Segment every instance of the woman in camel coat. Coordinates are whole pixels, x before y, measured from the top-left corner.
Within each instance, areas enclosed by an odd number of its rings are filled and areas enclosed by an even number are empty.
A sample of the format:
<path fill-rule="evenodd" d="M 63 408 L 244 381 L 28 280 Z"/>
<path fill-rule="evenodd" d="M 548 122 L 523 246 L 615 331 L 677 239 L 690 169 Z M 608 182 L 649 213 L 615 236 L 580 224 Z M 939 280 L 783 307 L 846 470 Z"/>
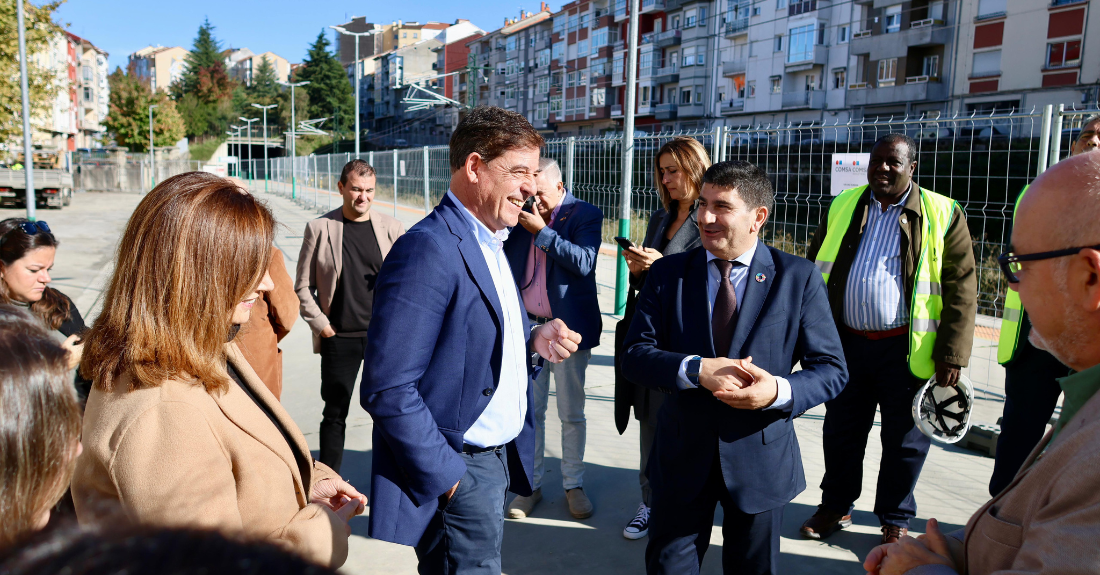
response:
<path fill-rule="evenodd" d="M 253 304 L 272 284 L 267 272 L 275 222 L 268 208 L 227 180 L 195 171 L 164 181 L 140 202 L 124 233 L 102 311 L 85 340 L 82 373 L 94 383 L 84 416 L 83 453 L 78 460 L 72 488 L 79 520 L 86 523 L 118 509 L 140 523 L 208 528 L 276 542 L 318 564 L 339 568 L 347 557 L 350 517 L 363 511 L 367 499 L 325 466 L 313 460 L 300 430 L 246 361 L 233 340 L 240 326 L 248 322 Z"/>

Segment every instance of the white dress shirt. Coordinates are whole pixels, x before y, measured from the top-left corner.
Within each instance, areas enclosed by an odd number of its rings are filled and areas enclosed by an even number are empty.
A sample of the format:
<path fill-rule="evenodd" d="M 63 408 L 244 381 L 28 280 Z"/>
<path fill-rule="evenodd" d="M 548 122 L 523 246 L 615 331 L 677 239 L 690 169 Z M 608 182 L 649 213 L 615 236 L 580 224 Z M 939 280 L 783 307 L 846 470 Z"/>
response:
<path fill-rule="evenodd" d="M 526 395 L 528 382 L 526 359 L 526 340 L 524 330 L 525 322 L 514 279 L 508 262 L 503 252 L 503 244 L 510 232 L 506 229 L 493 233 L 471 213 L 454 194 L 448 191 L 447 195 L 458 206 L 468 222 L 484 257 L 495 288 L 503 316 L 502 320 L 503 334 L 501 368 L 497 387 L 484 411 L 464 435 L 463 442 L 480 447 L 492 447 L 506 444 L 516 438 L 522 430 L 528 408 Z"/>
<path fill-rule="evenodd" d="M 747 279 L 752 261 L 759 244 L 758 240 L 745 252 L 732 261 L 743 264 L 738 266 L 732 266 L 730 273 L 730 280 L 735 292 L 738 311 L 740 311 L 747 285 Z M 718 266 L 712 263 L 719 258 L 707 250 L 707 259 L 708 279 L 707 283 L 708 301 L 708 317 L 712 316 L 721 278 Z M 789 381 L 785 378 L 776 376 L 778 392 L 776 400 L 764 409 L 790 409 L 792 401 L 792 391 Z M 688 379 L 686 368 L 689 361 L 700 356 L 689 356 L 682 361 L 679 370 L 678 377 L 682 388 L 698 387 Z M 724 357 L 728 350 L 715 350 L 720 357 Z"/>

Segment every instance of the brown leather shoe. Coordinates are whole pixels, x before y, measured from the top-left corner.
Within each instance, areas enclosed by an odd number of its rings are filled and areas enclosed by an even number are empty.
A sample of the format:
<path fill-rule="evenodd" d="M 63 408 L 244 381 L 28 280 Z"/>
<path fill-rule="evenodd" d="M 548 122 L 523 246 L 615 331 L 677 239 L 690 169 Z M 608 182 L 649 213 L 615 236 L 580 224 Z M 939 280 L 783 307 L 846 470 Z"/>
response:
<path fill-rule="evenodd" d="M 894 525 L 883 525 L 881 528 L 882 533 L 881 544 L 889 544 L 898 542 L 899 539 L 907 535 L 908 529 L 903 527 L 899 527 Z"/>
<path fill-rule="evenodd" d="M 837 531 L 852 526 L 851 515 L 842 515 L 834 512 L 828 509 L 823 505 L 819 505 L 817 512 L 803 524 L 800 530 L 801 534 L 806 538 L 818 540 L 827 538 Z"/>

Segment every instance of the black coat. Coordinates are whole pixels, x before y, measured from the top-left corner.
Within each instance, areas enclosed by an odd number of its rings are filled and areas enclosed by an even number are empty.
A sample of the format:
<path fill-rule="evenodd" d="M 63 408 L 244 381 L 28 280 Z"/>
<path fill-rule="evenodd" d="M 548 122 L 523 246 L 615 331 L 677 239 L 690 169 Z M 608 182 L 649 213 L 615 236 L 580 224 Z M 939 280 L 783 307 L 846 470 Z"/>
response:
<path fill-rule="evenodd" d="M 86 330 L 86 326 L 82 317 L 74 302 L 66 295 L 59 291 L 54 290 L 69 303 L 69 315 L 57 329 L 62 334 L 67 337 L 75 334 L 80 335 Z M 78 371 L 76 375 L 74 383 L 79 397 L 82 404 L 86 399 L 92 386 L 92 382 L 83 378 Z"/>
<path fill-rule="evenodd" d="M 615 376 L 614 409 L 616 426 L 620 434 L 624 433 L 628 424 L 632 405 L 636 419 L 656 425 L 656 415 L 664 399 L 663 394 L 653 389 L 635 385 L 622 374 L 620 362 L 623 355 L 623 343 L 633 317 L 636 303 L 636 294 L 644 285 L 648 272 L 644 272 L 638 276 L 628 274 L 630 285 L 623 318 L 616 327 L 615 346 Z M 689 216 L 669 242 L 661 256 L 667 256 L 691 250 L 702 245 L 696 220 L 697 212 L 693 209 Z M 661 208 L 651 214 L 642 246 L 657 249 L 668 228 L 674 220 L 674 215 Z"/>

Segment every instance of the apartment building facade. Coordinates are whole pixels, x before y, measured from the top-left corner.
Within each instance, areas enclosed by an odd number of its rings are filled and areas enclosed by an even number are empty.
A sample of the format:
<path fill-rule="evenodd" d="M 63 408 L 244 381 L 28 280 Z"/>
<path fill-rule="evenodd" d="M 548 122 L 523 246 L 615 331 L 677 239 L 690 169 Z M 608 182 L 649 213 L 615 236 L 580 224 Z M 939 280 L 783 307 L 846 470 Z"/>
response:
<path fill-rule="evenodd" d="M 52 36 L 46 49 L 30 56 L 38 67 L 51 71 L 55 95 L 48 108 L 32 120 L 32 141 L 35 148 L 47 152 L 63 153 L 82 148 L 102 147 L 105 130 L 103 124 L 109 111 L 108 54 L 87 40 L 68 32 L 59 32 Z"/>
<path fill-rule="evenodd" d="M 273 68 L 278 81 L 287 82 L 290 74 L 290 64 L 288 60 L 270 51 L 259 54 L 256 54 L 247 48 L 230 49 L 223 52 L 225 59 L 227 73 L 233 78 L 246 86 L 251 85 L 254 74 L 258 69 L 265 58 Z"/>
<path fill-rule="evenodd" d="M 186 60 L 190 52 L 181 47 L 148 46 L 129 55 L 128 62 L 130 68 L 140 81 L 147 83 L 153 91 L 162 90 L 167 91 L 170 85 L 181 78 L 186 66 Z"/>
<path fill-rule="evenodd" d="M 955 70 L 954 99 L 958 112 L 986 112 L 1016 109 L 1027 110 L 1049 104 L 1063 104 L 1067 107 L 1096 105 L 1100 81 L 1100 43 L 1094 38 L 1090 41 L 1084 32 L 1100 29 L 1100 12 L 1092 11 L 1088 0 L 962 0 L 958 63 Z"/>

